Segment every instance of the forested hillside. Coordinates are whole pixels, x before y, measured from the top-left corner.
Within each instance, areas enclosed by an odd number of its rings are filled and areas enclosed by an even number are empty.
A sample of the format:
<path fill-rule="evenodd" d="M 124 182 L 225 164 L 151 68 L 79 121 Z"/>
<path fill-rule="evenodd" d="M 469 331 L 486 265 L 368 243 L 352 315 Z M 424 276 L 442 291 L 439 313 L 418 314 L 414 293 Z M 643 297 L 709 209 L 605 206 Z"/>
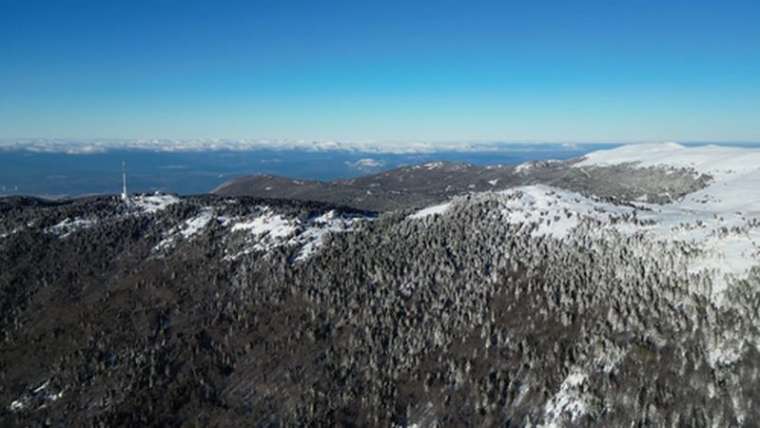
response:
<path fill-rule="evenodd" d="M 133 195 L 129 202 L 100 197 L 55 203 L 18 198 L 1 200 L 0 251 L 0 421 L 9 426 L 589 426 L 750 426 L 759 419 L 760 327 L 760 221 L 755 198 L 748 202 L 731 197 L 732 191 L 753 177 L 753 170 L 647 165 L 644 160 L 629 159 L 595 156 L 566 167 L 578 170 L 553 184 L 533 184 L 492 191 L 465 192 L 421 209 L 396 209 L 378 213 L 322 203 L 226 196 Z M 599 192 L 602 180 L 612 181 L 613 171 L 633 172 Z M 625 184 L 638 175 L 637 187 Z"/>

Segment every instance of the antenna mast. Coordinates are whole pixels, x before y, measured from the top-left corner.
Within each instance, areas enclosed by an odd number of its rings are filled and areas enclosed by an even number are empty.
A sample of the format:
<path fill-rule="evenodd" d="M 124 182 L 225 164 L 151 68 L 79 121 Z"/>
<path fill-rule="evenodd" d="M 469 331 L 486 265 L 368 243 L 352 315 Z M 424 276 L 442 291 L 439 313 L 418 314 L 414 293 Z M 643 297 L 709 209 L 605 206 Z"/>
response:
<path fill-rule="evenodd" d="M 128 201 L 127 185 L 126 172 L 126 164 L 123 160 L 122 165 L 122 171 L 123 187 L 122 191 L 121 198 L 124 201 Z"/>

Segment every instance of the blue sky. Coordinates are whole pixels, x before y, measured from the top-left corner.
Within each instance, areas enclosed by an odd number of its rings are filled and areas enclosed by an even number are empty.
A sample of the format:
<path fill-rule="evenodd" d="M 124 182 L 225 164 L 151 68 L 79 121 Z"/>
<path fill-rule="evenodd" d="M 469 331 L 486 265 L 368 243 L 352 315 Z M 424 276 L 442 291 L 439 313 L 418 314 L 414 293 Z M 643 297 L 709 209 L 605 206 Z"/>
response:
<path fill-rule="evenodd" d="M 34 137 L 93 138 L 259 138 L 365 140 L 640 141 L 760 141 L 760 4 L 756 1 L 444 1 L 249 1 L 245 2 L 139 1 L 0 0 L 0 138 Z"/>

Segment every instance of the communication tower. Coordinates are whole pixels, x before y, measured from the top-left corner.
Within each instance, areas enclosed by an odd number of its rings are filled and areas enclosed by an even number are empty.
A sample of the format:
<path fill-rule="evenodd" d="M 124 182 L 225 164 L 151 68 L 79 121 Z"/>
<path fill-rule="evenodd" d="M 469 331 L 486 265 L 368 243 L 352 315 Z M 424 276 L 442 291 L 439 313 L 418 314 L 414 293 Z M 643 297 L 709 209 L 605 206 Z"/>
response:
<path fill-rule="evenodd" d="M 121 195 L 121 199 L 126 202 L 127 202 L 129 198 L 127 190 L 126 166 L 126 162 L 122 162 L 122 176 L 123 186 Z"/>

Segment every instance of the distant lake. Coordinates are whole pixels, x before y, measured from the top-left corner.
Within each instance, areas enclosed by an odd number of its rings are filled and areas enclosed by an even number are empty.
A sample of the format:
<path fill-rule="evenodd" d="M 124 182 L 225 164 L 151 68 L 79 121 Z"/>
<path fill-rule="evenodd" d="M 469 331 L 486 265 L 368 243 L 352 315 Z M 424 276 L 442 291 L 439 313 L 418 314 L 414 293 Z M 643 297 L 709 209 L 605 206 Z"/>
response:
<path fill-rule="evenodd" d="M 497 151 L 481 152 L 456 152 L 450 151 L 414 154 L 393 154 L 344 151 L 267 150 L 225 151 L 158 152 L 143 150 L 123 150 L 92 154 L 41 153 L 23 150 L 9 151 L 0 150 L 0 195 L 20 194 L 50 197 L 76 196 L 90 194 L 118 194 L 121 188 L 121 161 L 127 162 L 129 188 L 130 192 L 143 192 L 162 191 L 183 194 L 206 193 L 226 181 L 238 176 L 256 174 L 271 174 L 303 179 L 329 180 L 340 178 L 349 178 L 407 165 L 439 160 L 465 162 L 481 165 L 498 164 L 518 164 L 529 160 L 568 159 L 581 156 L 591 151 L 617 147 L 613 144 L 562 145 L 558 144 L 513 144 Z"/>

